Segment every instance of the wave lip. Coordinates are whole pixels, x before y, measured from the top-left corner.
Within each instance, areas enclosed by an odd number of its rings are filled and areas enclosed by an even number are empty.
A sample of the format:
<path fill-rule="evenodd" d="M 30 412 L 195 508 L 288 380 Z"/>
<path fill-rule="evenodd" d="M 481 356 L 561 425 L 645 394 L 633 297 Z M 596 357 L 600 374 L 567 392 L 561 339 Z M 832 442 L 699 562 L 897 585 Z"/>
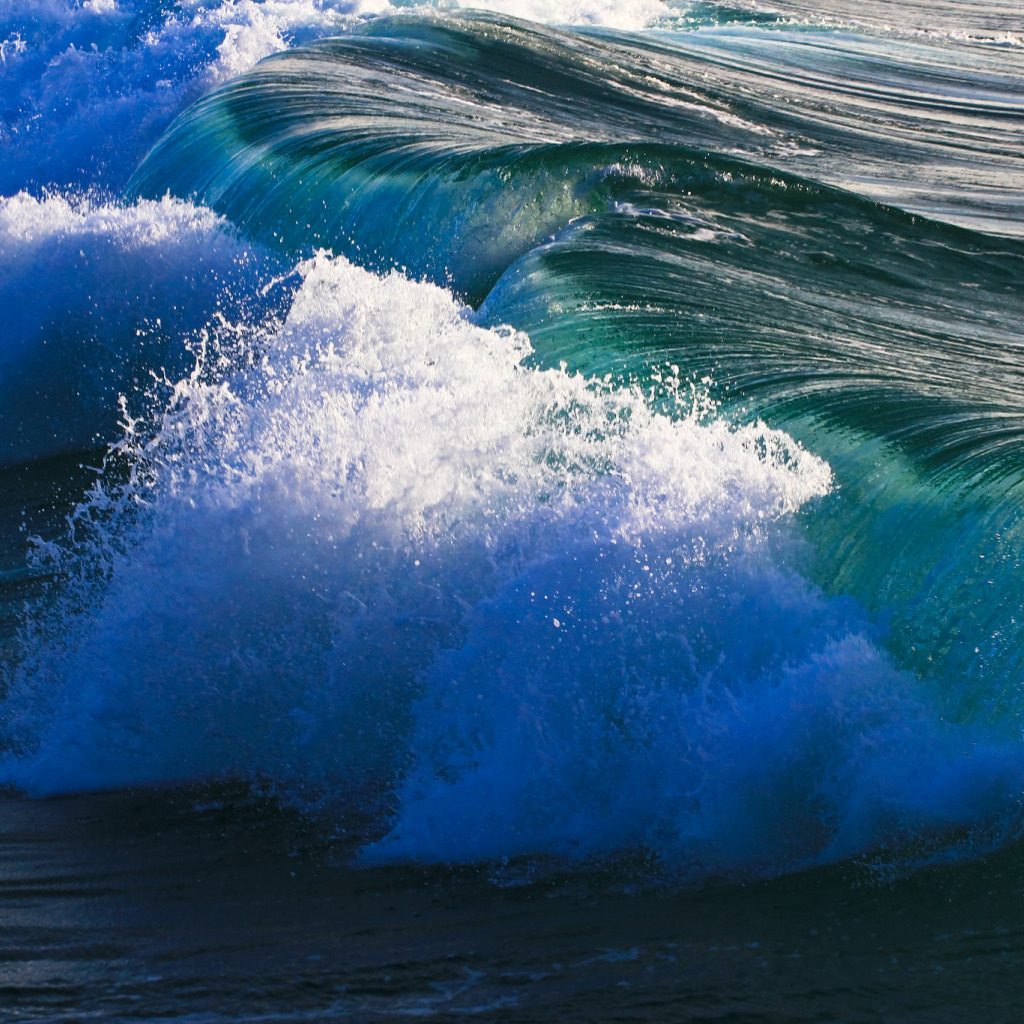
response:
<path fill-rule="evenodd" d="M 511 261 L 571 221 L 606 205 L 608 188 L 602 182 L 600 146 L 608 163 L 629 162 L 621 143 L 673 143 L 693 149 L 727 149 L 743 139 L 758 146 L 770 133 L 738 116 L 728 103 L 702 92 L 656 50 L 640 59 L 613 36 L 588 36 L 477 13 L 471 17 L 383 18 L 354 33 L 280 54 L 187 110 L 149 153 L 129 183 L 129 195 L 162 195 L 167 189 L 215 208 L 254 236 L 305 254 L 311 246 L 324 246 L 374 270 L 402 267 L 479 300 Z"/>

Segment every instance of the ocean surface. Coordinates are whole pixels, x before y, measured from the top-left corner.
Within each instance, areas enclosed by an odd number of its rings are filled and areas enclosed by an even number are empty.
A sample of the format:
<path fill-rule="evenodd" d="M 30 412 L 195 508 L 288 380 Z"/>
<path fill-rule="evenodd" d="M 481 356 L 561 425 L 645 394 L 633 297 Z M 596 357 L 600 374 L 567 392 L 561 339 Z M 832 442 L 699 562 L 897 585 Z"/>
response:
<path fill-rule="evenodd" d="M 429 1019 L 629 1021 L 1018 1021 L 1024 1006 L 1024 8 L 1007 0 L 512 0 L 481 5 L 345 0 L 0 0 L 0 1016 L 15 1020 L 267 1021 Z"/>

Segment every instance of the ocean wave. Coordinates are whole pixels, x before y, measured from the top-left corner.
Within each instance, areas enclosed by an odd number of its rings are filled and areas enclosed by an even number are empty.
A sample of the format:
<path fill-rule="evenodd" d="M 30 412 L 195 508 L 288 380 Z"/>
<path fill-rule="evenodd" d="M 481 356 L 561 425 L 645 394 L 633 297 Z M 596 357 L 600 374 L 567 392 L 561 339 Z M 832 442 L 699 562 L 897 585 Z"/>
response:
<path fill-rule="evenodd" d="M 268 55 L 346 31 L 358 23 L 382 14 L 434 9 L 432 5 L 389 4 L 386 0 L 241 0 L 229 4 L 213 0 L 184 0 L 171 4 L 153 0 L 88 0 L 82 4 L 60 0 L 8 0 L 0 5 L 0 80 L 2 84 L 0 136 L 6 154 L 0 169 L 0 195 L 23 190 L 100 188 L 117 193 L 139 160 L 178 113 L 213 88 L 244 73 Z M 493 3 L 491 8 L 531 19 L 638 29 L 668 10 L 657 0 L 580 0 L 574 5 L 524 0 L 509 4 Z"/>
<path fill-rule="evenodd" d="M 2 779 L 34 794 L 232 777 L 251 780 L 318 814 L 370 813 L 368 859 L 467 860 L 540 852 L 579 858 L 643 845 L 683 872 L 769 871 L 863 851 L 892 838 L 892 823 L 920 839 L 982 818 L 1009 828 L 1004 793 L 1016 783 L 1019 757 L 987 742 L 962 769 L 963 745 L 978 738 L 937 721 L 912 678 L 891 665 L 868 618 L 849 601 L 829 599 L 783 562 L 800 551 L 784 523 L 830 488 L 829 468 L 775 430 L 652 412 L 641 395 L 561 371 L 527 369 L 528 339 L 511 331 L 482 330 L 447 294 L 432 286 L 370 275 L 341 260 L 319 257 L 307 266 L 285 325 L 262 345 L 258 364 L 224 381 L 183 378 L 153 433 L 129 433 L 117 453 L 132 466 L 103 480 L 76 515 L 78 548 L 41 547 L 36 557 L 56 561 L 69 579 L 7 686 Z M 924 758 L 943 785 L 905 785 L 905 765 Z"/>
<path fill-rule="evenodd" d="M 962 42 L 949 4 L 925 28 L 856 30 L 834 2 L 821 25 L 747 6 L 582 3 L 552 12 L 527 2 L 495 13 L 299 1 L 0 5 L 5 161 L 0 176 L 0 300 L 9 313 L 0 355 L 0 463 L 38 507 L 63 463 L 40 460 L 89 448 L 100 468 L 60 497 L 23 570 L 5 575 L 0 780 L 28 795 L 234 779 L 331 823 L 357 819 L 361 862 L 496 860 L 547 853 L 579 865 L 639 850 L 679 878 L 769 874 L 862 855 L 908 864 L 981 852 L 1020 835 L 1022 649 L 1019 642 L 1022 446 L 1020 392 L 1019 83 L 1010 47 Z M 13 497 L 1 508 L 5 566 L 23 554 L 28 530 Z M 574 30 L 517 19 L 560 15 L 583 23 Z"/>

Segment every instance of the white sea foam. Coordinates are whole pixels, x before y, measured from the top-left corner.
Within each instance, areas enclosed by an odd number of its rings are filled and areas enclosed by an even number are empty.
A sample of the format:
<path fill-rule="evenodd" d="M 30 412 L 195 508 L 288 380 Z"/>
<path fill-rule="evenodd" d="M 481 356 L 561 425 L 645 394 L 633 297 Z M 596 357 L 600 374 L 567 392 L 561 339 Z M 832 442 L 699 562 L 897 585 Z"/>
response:
<path fill-rule="evenodd" d="M 233 295 L 252 295 L 277 267 L 265 253 L 238 240 L 222 219 L 211 212 L 170 198 L 129 207 L 54 196 L 40 200 L 23 193 L 0 201 L 0 303 L 5 320 L 0 342 L 0 465 L 105 444 L 116 435 L 119 396 L 147 390 L 153 372 L 178 376 L 192 363 L 188 340 L 198 338 L 217 312 L 237 319 L 244 314 Z M 259 319 L 268 304 L 265 299 L 250 305 L 249 315 Z"/>
<path fill-rule="evenodd" d="M 0 175 L 0 191 L 9 194 L 24 186 L 90 186 L 120 189 L 145 152 L 179 111 L 216 85 L 249 69 L 260 59 L 285 47 L 342 31 L 361 18 L 387 9 L 388 4 L 371 0 L 236 0 L 182 0 L 161 13 L 154 5 L 128 0 L 102 0 L 80 5 L 66 0 L 1 0 L 0 5 L 0 77 L 9 114 L 0 125 L 5 158 Z"/>
<path fill-rule="evenodd" d="M 554 25 L 590 25 L 634 31 L 646 28 L 677 13 L 670 5 L 660 0 L 448 0 L 437 5 L 444 8 L 488 10 L 518 18 Z"/>
<path fill-rule="evenodd" d="M 76 516 L 77 545 L 39 550 L 70 574 L 61 598 L 22 632 L 23 659 L 8 675 L 0 779 L 34 794 L 230 776 L 251 779 L 327 816 L 355 806 L 374 812 L 381 841 L 366 851 L 367 859 L 469 860 L 539 852 L 584 856 L 641 845 L 686 870 L 769 870 L 864 850 L 902 831 L 940 831 L 1004 813 L 1020 774 L 1019 759 L 994 746 L 964 760 L 965 733 L 938 722 L 916 684 L 880 653 L 869 621 L 852 603 L 827 599 L 787 564 L 800 551 L 787 536 L 787 518 L 830 488 L 829 468 L 775 430 L 654 413 L 639 394 L 528 365 L 528 339 L 509 330 L 484 330 L 443 290 L 321 256 L 300 268 L 303 280 L 285 325 L 253 348 L 254 363 L 223 380 L 202 371 L 182 379 L 161 418 L 131 424 L 118 451 L 134 472 L 95 491 Z M 390 790 L 396 802 L 393 818 L 376 801 Z"/>
<path fill-rule="evenodd" d="M 476 328 L 445 291 L 392 276 L 384 280 L 323 256 L 309 264 L 288 320 L 260 366 L 224 384 L 182 380 L 172 408 L 153 437 L 130 440 L 148 485 L 122 499 L 126 520 L 109 521 L 111 493 L 82 511 L 82 521 L 103 510 L 81 559 L 110 558 L 110 582 L 85 595 L 79 641 L 47 649 L 19 684 L 42 700 L 37 752 L 6 766 L 12 777 L 34 793 L 229 773 L 312 776 L 351 761 L 336 781 L 373 772 L 396 755 L 380 737 L 407 717 L 414 672 L 429 665 L 439 648 L 456 645 L 468 612 L 512 582 L 576 549 L 600 560 L 611 550 L 639 553 L 650 542 L 675 553 L 684 587 L 687 563 L 753 544 L 765 525 L 828 488 L 828 468 L 780 435 L 756 426 L 740 430 L 653 415 L 637 395 L 612 393 L 561 371 L 526 370 L 524 337 Z M 133 527 L 140 500 L 149 512 Z"/>

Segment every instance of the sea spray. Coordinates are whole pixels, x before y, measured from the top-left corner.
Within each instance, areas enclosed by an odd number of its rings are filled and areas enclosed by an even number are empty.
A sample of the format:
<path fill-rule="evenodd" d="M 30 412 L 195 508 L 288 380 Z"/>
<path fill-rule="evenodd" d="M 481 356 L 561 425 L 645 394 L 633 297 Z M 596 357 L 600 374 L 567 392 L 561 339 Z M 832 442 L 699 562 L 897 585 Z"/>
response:
<path fill-rule="evenodd" d="M 703 417 L 684 406 L 654 413 L 639 391 L 529 364 L 529 339 L 509 329 L 482 330 L 448 292 L 392 274 L 383 279 L 323 254 L 300 266 L 301 283 L 284 326 L 260 340 L 249 363 L 221 377 L 202 368 L 178 381 L 163 412 L 150 422 L 130 421 L 103 480 L 78 511 L 74 543 L 39 551 L 60 564 L 65 583 L 24 629 L 25 657 L 11 673 L 4 717 L 2 779 L 32 795 L 240 777 L 326 818 L 356 810 L 370 814 L 368 859 L 469 860 L 542 852 L 588 857 L 640 846 L 686 872 L 773 871 L 869 849 L 898 835 L 942 834 L 970 817 L 1007 829 L 1006 809 L 1020 769 L 1012 751 L 985 747 L 985 773 L 959 767 L 964 732 L 938 723 L 916 681 L 894 668 L 878 645 L 878 631 L 852 601 L 826 599 L 796 571 L 808 556 L 786 525 L 793 514 L 829 491 L 829 468 L 780 432 Z M 907 756 L 953 776 L 955 786 L 872 789 L 876 776 L 903 778 Z"/>
<path fill-rule="evenodd" d="M 194 361 L 193 346 L 222 325 L 261 325 L 284 312 L 291 293 L 286 285 L 273 285 L 284 269 L 262 249 L 240 240 L 227 222 L 208 210 L 169 198 L 128 206 L 53 194 L 40 200 L 22 192 L 0 201 L 0 304 L 6 321 L 0 343 L 0 466 L 105 445 L 116 437 L 119 395 L 125 396 L 136 415 L 139 396 L 149 390 L 155 375 L 177 380 Z"/>
<path fill-rule="evenodd" d="M 611 390 L 562 371 L 528 369 L 525 336 L 478 328 L 444 291 L 396 277 L 379 279 L 342 261 L 320 257 L 303 267 L 304 280 L 283 330 L 264 342 L 260 364 L 223 381 L 180 380 L 167 411 L 148 433 L 137 422 L 118 455 L 135 462 L 128 489 L 100 488 L 79 514 L 81 548 L 65 557 L 86 561 L 116 535 L 115 552 L 86 599 L 76 642 L 56 641 L 21 678 L 39 742 L 32 758 L 7 764 L 13 779 L 36 793 L 231 773 L 314 776 L 341 759 L 340 784 L 382 758 L 393 770 L 396 754 L 376 733 L 393 728 L 417 687 L 413 677 L 444 647 L 457 645 L 467 612 L 513 579 L 577 542 L 639 544 L 646 533 L 664 533 L 728 561 L 730 548 L 757 547 L 772 522 L 828 489 L 828 468 L 775 432 L 652 414 L 636 392 Z M 360 700 L 375 707 L 355 715 Z"/>

